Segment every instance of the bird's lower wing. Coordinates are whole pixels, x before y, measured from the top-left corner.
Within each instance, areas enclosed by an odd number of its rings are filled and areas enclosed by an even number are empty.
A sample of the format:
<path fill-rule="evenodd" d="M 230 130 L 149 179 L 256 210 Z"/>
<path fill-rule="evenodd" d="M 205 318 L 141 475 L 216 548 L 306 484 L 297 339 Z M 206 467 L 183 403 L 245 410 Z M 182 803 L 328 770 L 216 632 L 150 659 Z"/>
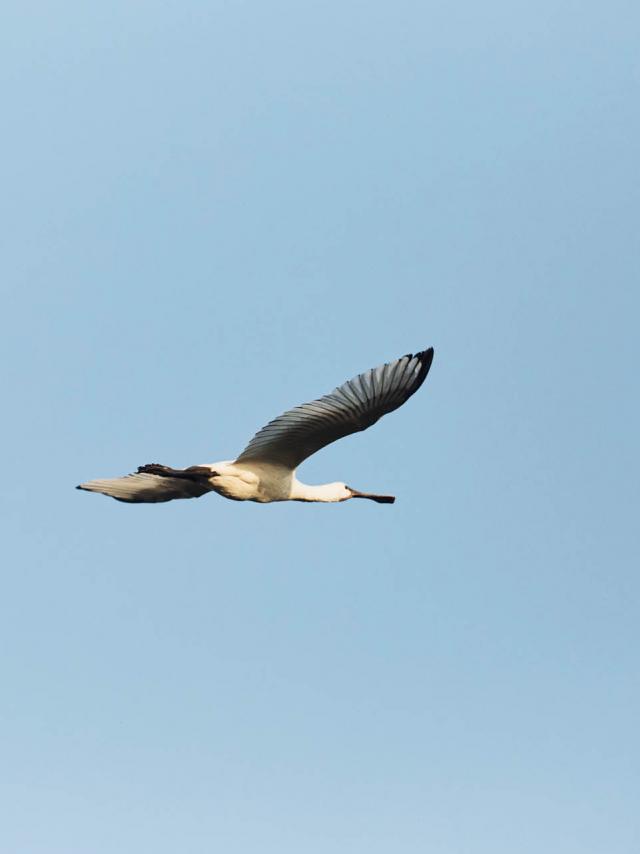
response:
<path fill-rule="evenodd" d="M 361 374 L 319 399 L 287 411 L 261 429 L 237 458 L 236 462 L 260 461 L 274 463 L 293 470 L 305 459 L 317 451 L 340 438 L 368 428 L 386 414 L 400 407 L 424 382 L 433 358 L 433 347 L 414 355 L 410 354 Z"/>
<path fill-rule="evenodd" d="M 99 493 L 112 497 L 120 501 L 131 503 L 153 503 L 164 502 L 176 499 L 195 498 L 203 495 L 211 489 L 204 476 L 186 477 L 182 471 L 179 477 L 161 474 L 154 474 L 140 470 L 136 473 L 117 478 L 93 480 L 79 485 L 77 489 Z M 153 468 L 160 470 L 165 467 L 155 466 L 144 466 L 140 469 Z"/>

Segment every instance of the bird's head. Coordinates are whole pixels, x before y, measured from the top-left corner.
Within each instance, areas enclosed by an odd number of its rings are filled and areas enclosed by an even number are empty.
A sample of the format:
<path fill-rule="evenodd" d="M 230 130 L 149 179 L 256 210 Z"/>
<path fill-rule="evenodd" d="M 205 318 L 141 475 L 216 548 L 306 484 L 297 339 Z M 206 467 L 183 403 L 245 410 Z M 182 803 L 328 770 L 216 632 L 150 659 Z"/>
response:
<path fill-rule="evenodd" d="M 331 482 L 318 488 L 322 490 L 323 500 L 331 502 L 339 502 L 347 500 L 352 497 L 352 491 L 342 482 Z"/>

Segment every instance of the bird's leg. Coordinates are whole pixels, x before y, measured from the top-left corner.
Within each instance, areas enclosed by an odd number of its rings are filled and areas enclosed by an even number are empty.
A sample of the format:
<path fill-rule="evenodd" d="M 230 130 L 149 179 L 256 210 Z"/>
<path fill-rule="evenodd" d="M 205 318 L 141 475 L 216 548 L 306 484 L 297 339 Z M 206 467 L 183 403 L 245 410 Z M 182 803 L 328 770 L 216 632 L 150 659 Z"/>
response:
<path fill-rule="evenodd" d="M 138 473 L 143 473 L 152 474 L 163 477 L 180 478 L 195 481 L 204 479 L 206 480 L 218 474 L 205 466 L 192 466 L 182 470 L 158 464 L 147 464 L 136 469 Z"/>
<path fill-rule="evenodd" d="M 138 467 L 137 473 L 141 473 L 154 474 L 160 476 L 174 476 L 179 473 L 179 470 L 175 470 L 170 467 L 154 463 L 152 464 L 148 464 Z"/>

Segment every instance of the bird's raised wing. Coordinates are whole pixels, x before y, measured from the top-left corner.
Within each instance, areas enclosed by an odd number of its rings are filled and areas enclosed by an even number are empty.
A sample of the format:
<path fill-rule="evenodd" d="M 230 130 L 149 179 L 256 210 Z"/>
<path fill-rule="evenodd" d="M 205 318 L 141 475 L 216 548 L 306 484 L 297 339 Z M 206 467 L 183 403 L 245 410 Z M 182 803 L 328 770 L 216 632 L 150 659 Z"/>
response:
<path fill-rule="evenodd" d="M 185 470 L 174 470 L 155 464 L 140 467 L 136 473 L 117 478 L 93 480 L 79 485 L 77 488 L 87 491 L 101 493 L 121 501 L 131 503 L 156 503 L 169 501 L 174 499 L 197 498 L 210 491 L 207 479 L 211 472 L 204 473 L 197 467 Z M 156 470 L 159 474 L 154 474 L 147 470 Z"/>
<path fill-rule="evenodd" d="M 253 460 L 281 465 L 293 470 L 305 459 L 327 445 L 350 434 L 367 429 L 384 415 L 400 407 L 422 384 L 428 373 L 433 357 L 433 347 L 414 355 L 409 354 L 363 373 L 341 385 L 328 395 L 285 412 L 262 428 L 253 438 L 237 459 L 239 463 Z"/>

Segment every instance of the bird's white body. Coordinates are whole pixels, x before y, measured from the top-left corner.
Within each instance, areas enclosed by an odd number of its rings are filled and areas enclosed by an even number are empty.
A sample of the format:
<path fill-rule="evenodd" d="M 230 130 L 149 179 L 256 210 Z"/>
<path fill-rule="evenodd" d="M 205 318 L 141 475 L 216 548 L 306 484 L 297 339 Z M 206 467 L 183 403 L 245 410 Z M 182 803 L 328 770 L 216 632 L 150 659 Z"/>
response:
<path fill-rule="evenodd" d="M 294 474 L 283 467 L 262 463 L 247 464 L 241 465 L 231 461 L 224 461 L 206 465 L 212 472 L 209 482 L 212 490 L 225 497 L 234 500 L 248 500 L 264 503 L 274 501 L 288 500 L 291 496 L 292 486 L 294 479 Z"/>
<path fill-rule="evenodd" d="M 393 503 L 393 496 L 360 492 L 339 481 L 315 486 L 302 483 L 296 477 L 297 466 L 313 453 L 341 437 L 366 429 L 387 413 L 401 406 L 420 386 L 428 373 L 433 356 L 433 348 L 414 355 L 408 355 L 359 375 L 323 397 L 285 412 L 257 433 L 237 459 L 177 469 L 157 464 L 149 464 L 139 467 L 136 473 L 124 477 L 94 480 L 80 485 L 80 489 L 105 494 L 127 503 L 157 503 L 179 498 L 195 498 L 212 491 L 232 500 L 266 503 L 292 500 L 296 501 L 334 503 L 353 498 L 368 498 L 381 503 Z"/>
<path fill-rule="evenodd" d="M 301 482 L 295 477 L 295 472 L 281 466 L 256 461 L 239 464 L 233 461 L 223 461 L 218 463 L 206 464 L 198 468 L 209 468 L 213 474 L 208 481 L 212 490 L 225 497 L 234 500 L 247 500 L 263 503 L 292 500 L 305 501 L 338 502 L 353 497 L 350 490 L 341 482 L 318 485 L 309 485 Z"/>

